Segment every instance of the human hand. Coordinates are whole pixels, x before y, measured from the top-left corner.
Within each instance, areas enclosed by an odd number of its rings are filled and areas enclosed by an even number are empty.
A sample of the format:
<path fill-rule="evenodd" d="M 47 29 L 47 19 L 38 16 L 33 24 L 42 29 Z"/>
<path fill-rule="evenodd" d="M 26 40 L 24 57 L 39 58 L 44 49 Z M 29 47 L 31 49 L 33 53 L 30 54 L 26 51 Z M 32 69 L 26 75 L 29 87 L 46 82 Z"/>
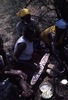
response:
<path fill-rule="evenodd" d="M 31 96 L 34 92 L 32 89 L 28 89 L 30 90 L 24 91 L 22 92 L 21 96 L 26 98 Z"/>

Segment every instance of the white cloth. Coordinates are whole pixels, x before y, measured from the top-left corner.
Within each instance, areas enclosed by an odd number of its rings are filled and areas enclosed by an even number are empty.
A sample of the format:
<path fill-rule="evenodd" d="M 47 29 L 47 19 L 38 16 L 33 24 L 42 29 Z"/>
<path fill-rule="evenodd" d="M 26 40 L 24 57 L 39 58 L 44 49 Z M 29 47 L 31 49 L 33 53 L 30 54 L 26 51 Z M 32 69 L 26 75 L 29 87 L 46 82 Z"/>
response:
<path fill-rule="evenodd" d="M 19 60 L 30 60 L 32 58 L 33 48 L 33 42 L 30 42 L 22 36 L 17 40 L 17 41 L 14 48 L 14 54 L 16 51 L 18 43 L 26 42 L 24 43 L 26 43 L 26 47 L 24 51 L 23 50 L 20 56 L 19 55 Z"/>

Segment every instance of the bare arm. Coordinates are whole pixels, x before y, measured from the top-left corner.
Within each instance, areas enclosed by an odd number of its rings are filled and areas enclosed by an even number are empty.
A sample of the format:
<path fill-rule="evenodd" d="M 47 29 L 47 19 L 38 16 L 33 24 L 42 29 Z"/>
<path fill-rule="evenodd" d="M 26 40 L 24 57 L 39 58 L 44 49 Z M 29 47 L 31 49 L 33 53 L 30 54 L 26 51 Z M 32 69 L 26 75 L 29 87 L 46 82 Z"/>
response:
<path fill-rule="evenodd" d="M 23 72 L 20 70 L 16 70 L 12 69 L 8 71 L 5 71 L 6 76 L 7 75 L 11 75 L 18 76 L 24 80 L 25 79 L 27 79 L 27 75 Z"/>
<path fill-rule="evenodd" d="M 26 44 L 24 43 L 18 43 L 18 45 L 15 53 L 14 54 L 15 57 L 18 58 L 26 47 Z"/>

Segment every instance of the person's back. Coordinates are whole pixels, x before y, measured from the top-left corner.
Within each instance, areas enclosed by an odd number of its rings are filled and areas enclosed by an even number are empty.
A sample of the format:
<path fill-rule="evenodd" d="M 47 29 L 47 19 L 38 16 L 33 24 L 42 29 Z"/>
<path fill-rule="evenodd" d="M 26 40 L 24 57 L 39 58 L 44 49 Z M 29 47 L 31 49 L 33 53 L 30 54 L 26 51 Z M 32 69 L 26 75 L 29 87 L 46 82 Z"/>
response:
<path fill-rule="evenodd" d="M 47 43 L 49 49 L 51 54 L 53 54 L 56 59 L 57 61 L 58 59 L 58 61 L 61 65 L 63 61 L 64 63 L 65 59 L 64 47 L 65 45 L 65 39 L 67 31 L 67 25 L 64 19 L 59 19 L 61 20 L 56 21 L 55 26 L 53 26 L 47 29 L 43 32 L 41 34 L 43 40 L 44 38 L 45 45 Z M 48 41 L 49 42 L 46 41 L 47 39 Z M 53 29 L 54 29 L 54 30 L 53 31 Z M 49 44 L 48 45 L 48 43 L 49 43 Z"/>
<path fill-rule="evenodd" d="M 49 35 L 50 33 L 54 35 L 54 37 L 56 33 L 55 26 L 54 24 L 53 26 L 51 26 L 44 30 L 40 35 L 40 36 L 42 40 L 43 42 L 44 40 L 44 43 L 48 45 L 49 46 L 50 46 L 50 42 Z"/>
<path fill-rule="evenodd" d="M 55 23 L 56 24 L 46 29 L 42 32 L 40 36 L 41 36 L 42 41 L 43 41 L 49 46 L 50 46 L 52 41 L 54 42 L 55 47 L 56 47 L 60 46 L 64 44 L 64 40 L 66 32 L 66 24 L 65 23 L 62 19 L 58 21 Z"/>

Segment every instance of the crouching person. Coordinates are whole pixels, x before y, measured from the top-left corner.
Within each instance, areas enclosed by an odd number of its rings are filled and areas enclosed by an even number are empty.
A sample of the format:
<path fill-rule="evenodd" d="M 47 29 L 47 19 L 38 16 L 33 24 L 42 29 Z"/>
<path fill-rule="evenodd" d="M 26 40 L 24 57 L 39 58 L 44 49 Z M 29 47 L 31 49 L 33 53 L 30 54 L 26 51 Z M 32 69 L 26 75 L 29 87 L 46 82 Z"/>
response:
<path fill-rule="evenodd" d="M 32 95 L 33 93 L 33 91 L 30 85 L 26 82 L 27 80 L 27 75 L 23 72 L 20 70 L 16 70 L 9 68 L 9 69 L 8 71 L 6 67 L 7 65 L 7 59 L 6 61 L 7 57 L 6 59 L 6 53 L 3 46 L 3 41 L 1 37 L 0 38 L 0 82 L 6 80 L 4 79 L 9 78 L 12 83 L 18 86 L 21 90 L 22 91 L 21 94 L 23 97 L 28 97 Z"/>

